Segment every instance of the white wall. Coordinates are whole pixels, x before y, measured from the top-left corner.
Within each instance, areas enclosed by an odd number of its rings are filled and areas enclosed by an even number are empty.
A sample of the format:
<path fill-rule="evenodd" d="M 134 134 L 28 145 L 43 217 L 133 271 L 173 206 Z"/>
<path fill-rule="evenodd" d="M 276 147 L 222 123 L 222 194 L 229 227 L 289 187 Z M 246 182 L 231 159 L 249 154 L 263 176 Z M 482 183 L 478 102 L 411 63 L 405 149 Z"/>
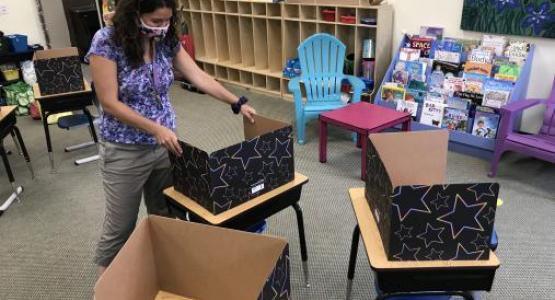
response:
<path fill-rule="evenodd" d="M 418 33 L 419 29 L 421 25 L 437 26 L 445 28 L 445 36 L 451 37 L 468 38 L 477 38 L 481 37 L 482 33 L 463 31 L 459 28 L 462 14 L 463 0 L 387 0 L 394 8 L 394 42 L 393 49 L 396 49 L 403 33 Z M 548 39 L 525 37 L 510 37 L 516 39 L 525 40 L 536 45 L 536 48 L 528 91 L 528 97 L 546 98 L 549 94 L 555 74 L 555 39 Z M 542 118 L 541 110 L 531 110 L 526 113 L 523 124 L 523 130 L 530 131 L 536 131 Z"/>
<path fill-rule="evenodd" d="M 45 40 L 38 15 L 38 11 L 36 5 L 36 0 L 0 0 L 0 6 L 6 7 L 7 14 L 0 15 L 0 30 L 7 34 L 24 34 L 28 36 L 29 42 L 31 44 L 38 43 L 45 46 Z"/>
<path fill-rule="evenodd" d="M 64 11 L 62 0 L 41 0 L 42 5 L 44 12 L 45 21 L 50 41 L 50 46 L 53 48 L 62 48 L 71 46 L 70 36 L 66 17 Z"/>

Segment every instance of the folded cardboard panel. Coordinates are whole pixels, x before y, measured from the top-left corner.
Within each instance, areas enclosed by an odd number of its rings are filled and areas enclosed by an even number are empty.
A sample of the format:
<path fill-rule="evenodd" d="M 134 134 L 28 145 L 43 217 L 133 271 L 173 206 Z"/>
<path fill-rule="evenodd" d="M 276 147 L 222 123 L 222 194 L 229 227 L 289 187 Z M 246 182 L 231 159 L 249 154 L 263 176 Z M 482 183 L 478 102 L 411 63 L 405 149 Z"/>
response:
<path fill-rule="evenodd" d="M 256 116 L 254 125 L 245 119 L 244 128 L 245 141 L 208 154 L 207 152 L 187 143 L 179 141 L 184 151 L 181 157 L 170 155 L 173 168 L 174 185 L 176 190 L 191 198 L 214 214 L 223 212 L 282 185 L 294 179 L 294 157 L 291 125 L 260 116 Z"/>
<path fill-rule="evenodd" d="M 117 299 L 122 300 L 150 300 L 173 295 L 191 299 L 204 300 L 227 299 L 231 300 L 262 299 L 271 299 L 275 297 L 282 299 L 290 299 L 288 243 L 282 239 L 158 217 L 150 216 L 140 223 L 110 266 L 98 281 L 95 287 L 95 300 Z"/>
<path fill-rule="evenodd" d="M 33 58 L 37 78 L 37 82 L 40 89 L 41 95 L 45 96 L 49 95 L 80 91 L 85 89 L 80 59 L 77 48 L 63 48 L 59 49 L 55 49 L 36 51 Z"/>
<path fill-rule="evenodd" d="M 378 226 L 384 247 L 390 260 L 484 260 L 489 258 L 489 241 L 492 235 L 499 184 L 492 183 L 446 184 L 445 176 L 447 161 L 448 131 L 443 130 L 412 132 L 371 134 L 367 155 L 367 164 L 366 196 Z"/>

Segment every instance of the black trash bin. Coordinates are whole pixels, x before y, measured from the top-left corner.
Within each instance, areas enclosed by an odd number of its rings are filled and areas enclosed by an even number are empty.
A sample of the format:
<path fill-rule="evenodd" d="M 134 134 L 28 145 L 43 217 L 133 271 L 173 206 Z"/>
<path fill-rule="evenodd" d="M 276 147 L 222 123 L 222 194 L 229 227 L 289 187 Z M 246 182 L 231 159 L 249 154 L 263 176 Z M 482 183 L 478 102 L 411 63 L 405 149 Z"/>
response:
<path fill-rule="evenodd" d="M 92 39 L 96 31 L 100 29 L 100 26 L 97 12 L 96 7 L 92 7 L 87 5 L 87 6 L 74 7 L 69 9 L 70 15 L 70 19 L 73 27 L 74 35 L 74 46 L 78 48 L 81 59 L 85 56 L 89 49 L 91 45 Z"/>

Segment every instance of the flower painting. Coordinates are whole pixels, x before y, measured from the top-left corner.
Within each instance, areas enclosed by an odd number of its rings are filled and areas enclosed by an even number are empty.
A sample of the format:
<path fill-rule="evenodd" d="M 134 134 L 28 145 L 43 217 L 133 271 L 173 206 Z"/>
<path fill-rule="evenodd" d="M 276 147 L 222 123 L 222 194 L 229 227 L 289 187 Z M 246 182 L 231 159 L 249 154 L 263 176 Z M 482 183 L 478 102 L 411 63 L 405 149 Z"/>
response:
<path fill-rule="evenodd" d="M 461 29 L 473 31 L 514 35 L 555 38 L 555 0 L 464 0 L 464 4 L 461 23 Z"/>

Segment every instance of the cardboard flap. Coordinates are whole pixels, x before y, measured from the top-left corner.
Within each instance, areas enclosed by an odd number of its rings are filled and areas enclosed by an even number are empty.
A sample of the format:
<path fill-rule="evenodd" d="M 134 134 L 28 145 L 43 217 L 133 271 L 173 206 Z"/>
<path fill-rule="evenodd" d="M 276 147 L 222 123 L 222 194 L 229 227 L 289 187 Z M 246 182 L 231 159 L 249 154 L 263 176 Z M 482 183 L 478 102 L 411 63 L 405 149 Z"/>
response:
<path fill-rule="evenodd" d="M 33 60 L 38 60 L 55 58 L 73 56 L 78 56 L 79 54 L 78 49 L 74 47 L 70 47 L 66 48 L 62 48 L 45 50 L 40 50 L 35 52 L 34 55 Z"/>
<path fill-rule="evenodd" d="M 287 244 L 286 240 L 204 225 L 159 217 L 151 216 L 150 218 L 158 278 L 162 290 L 195 299 L 212 300 L 226 299 L 231 300 L 242 300 L 257 299 L 266 281 Z"/>
<path fill-rule="evenodd" d="M 156 269 L 154 253 L 152 249 L 152 243 L 149 225 L 149 219 L 144 219 L 137 227 L 104 274 L 98 280 L 95 287 L 95 300 L 153 300 L 159 289 L 156 274 Z"/>
<path fill-rule="evenodd" d="M 394 187 L 405 185 L 430 185 L 444 183 L 446 179 L 446 168 L 447 162 L 448 140 L 449 135 L 447 130 L 432 130 L 426 131 L 386 133 L 370 134 L 370 141 L 376 149 L 385 167 Z"/>
<path fill-rule="evenodd" d="M 243 117 L 244 129 L 244 134 L 246 141 L 256 137 L 270 132 L 276 130 L 289 126 L 289 124 L 268 118 L 260 116 L 261 115 L 254 115 L 255 123 L 251 123 L 246 117 Z"/>

